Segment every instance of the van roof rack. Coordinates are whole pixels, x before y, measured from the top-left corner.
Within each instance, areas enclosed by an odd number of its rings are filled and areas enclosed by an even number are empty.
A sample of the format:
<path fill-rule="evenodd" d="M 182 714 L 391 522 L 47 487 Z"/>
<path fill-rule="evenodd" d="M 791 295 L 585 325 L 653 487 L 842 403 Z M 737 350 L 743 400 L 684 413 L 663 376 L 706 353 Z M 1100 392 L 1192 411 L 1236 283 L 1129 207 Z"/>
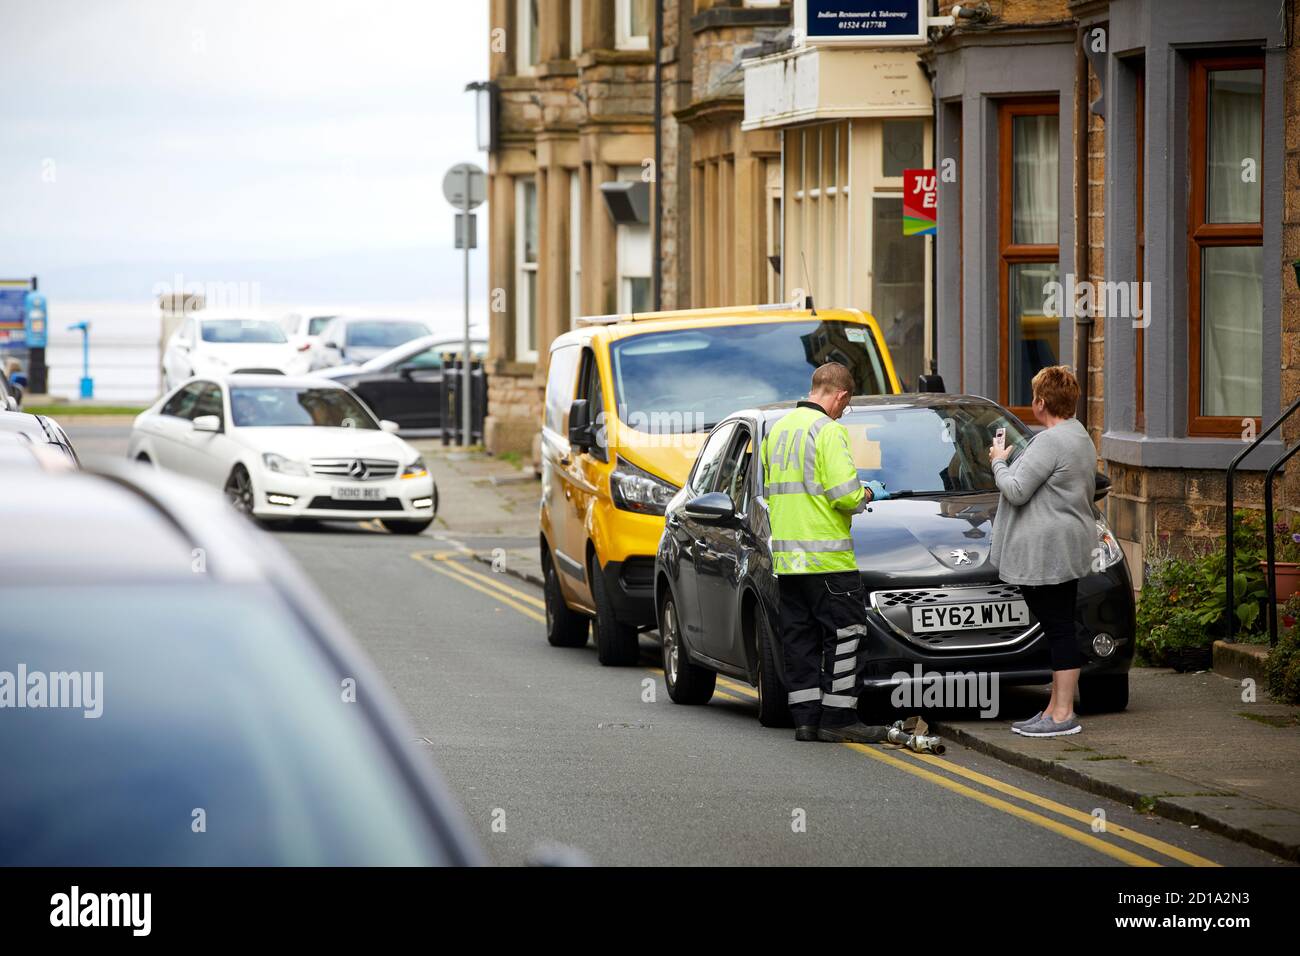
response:
<path fill-rule="evenodd" d="M 620 313 L 579 317 L 575 321 L 575 326 L 593 326 L 680 318 L 685 314 L 706 316 L 711 315 L 733 315 L 751 313 L 794 311 L 805 311 L 812 305 L 806 299 L 803 307 L 797 307 L 790 303 L 753 304 L 695 309 L 669 310 L 654 312 L 630 313 Z"/>

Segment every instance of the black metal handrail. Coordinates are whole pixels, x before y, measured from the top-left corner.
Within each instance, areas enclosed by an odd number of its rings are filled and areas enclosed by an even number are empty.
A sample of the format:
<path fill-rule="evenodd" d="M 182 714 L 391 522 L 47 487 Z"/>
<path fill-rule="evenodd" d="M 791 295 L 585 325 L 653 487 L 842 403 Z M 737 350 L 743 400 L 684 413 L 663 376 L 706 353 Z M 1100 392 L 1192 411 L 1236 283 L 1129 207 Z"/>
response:
<path fill-rule="evenodd" d="M 1300 408 L 1300 398 L 1297 398 L 1271 425 L 1257 436 L 1253 442 L 1234 458 L 1228 467 L 1226 475 L 1226 540 L 1225 585 L 1227 618 L 1225 639 L 1232 643 L 1235 627 L 1235 558 L 1234 535 L 1234 474 L 1241 462 Z M 1277 643 L 1275 597 L 1276 593 L 1275 572 L 1275 551 L 1272 509 L 1272 481 L 1278 469 L 1300 448 L 1299 444 L 1279 458 L 1269 469 L 1265 477 L 1266 547 L 1268 591 L 1268 617 L 1271 645 Z"/>

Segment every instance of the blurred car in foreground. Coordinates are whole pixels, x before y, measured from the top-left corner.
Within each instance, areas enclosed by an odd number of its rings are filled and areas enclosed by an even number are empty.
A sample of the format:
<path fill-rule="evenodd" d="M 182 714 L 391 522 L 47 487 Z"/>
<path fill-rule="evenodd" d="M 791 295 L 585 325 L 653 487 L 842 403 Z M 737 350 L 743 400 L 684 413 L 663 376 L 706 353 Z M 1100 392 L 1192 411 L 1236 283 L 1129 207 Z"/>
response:
<path fill-rule="evenodd" d="M 393 433 L 397 425 L 379 420 L 346 387 L 320 378 L 233 374 L 221 380 L 196 379 L 168 394 L 136 418 L 128 444 L 128 457 L 223 488 L 234 507 L 260 520 L 317 519 L 352 520 L 380 519 L 390 532 L 416 534 L 429 527 L 437 512 L 436 486 L 417 450 Z"/>
<path fill-rule="evenodd" d="M 124 463 L 107 473 L 44 474 L 26 470 L 4 471 L 0 526 L 23 550 L 0 577 L 0 685 L 10 693 L 0 717 L 0 866 L 467 865 L 484 861 L 470 831 L 380 677 L 288 556 L 266 535 L 238 518 L 209 490 Z"/>
<path fill-rule="evenodd" d="M 48 416 L 18 412 L 0 413 L 0 434 L 16 436 L 42 450 L 41 455 L 55 455 L 65 460 L 71 468 L 80 467 L 79 459 L 70 439 L 58 422 Z"/>
<path fill-rule="evenodd" d="M 411 340 L 432 334 L 427 325 L 415 320 L 337 316 L 321 330 L 319 346 L 313 352 L 312 371 L 343 365 L 359 365 Z"/>
<path fill-rule="evenodd" d="M 880 480 L 891 495 L 852 519 L 852 540 L 869 610 L 862 690 L 880 692 L 915 682 L 915 675 L 992 674 L 1002 687 L 1047 683 L 1052 675 L 1048 647 L 1017 586 L 1002 583 L 989 557 L 993 519 L 1000 501 L 987 452 L 997 428 L 1006 428 L 1006 443 L 1018 453 L 1031 438 L 1030 430 L 1006 408 L 980 397 L 928 393 L 855 397 L 843 418 L 860 481 Z M 655 593 L 668 687 L 676 703 L 702 703 L 711 697 L 717 672 L 746 680 L 759 688 L 761 721 L 772 727 L 789 721 L 783 664 L 779 651 L 779 598 L 770 549 L 770 530 L 758 449 L 769 428 L 795 406 L 792 402 L 733 413 L 712 430 L 684 487 L 670 500 L 655 567 Z M 1079 682 L 1082 706 L 1093 712 L 1124 710 L 1128 700 L 1128 674 L 1135 648 L 1135 608 L 1131 581 L 1121 549 L 1098 511 L 1093 573 L 1080 580 L 1076 617 L 1077 641 L 1085 661 Z M 1097 498 L 1105 496 L 1110 482 L 1098 477 Z"/>
<path fill-rule="evenodd" d="M 12 432 L 0 430 L 0 473 L 9 468 L 25 468 L 55 472 L 77 470 L 78 465 L 75 459 L 70 457 L 61 449 L 49 444 L 33 442 L 30 437 L 21 432 Z"/>
<path fill-rule="evenodd" d="M 309 358 L 292 344 L 281 325 L 279 317 L 261 316 L 250 313 L 201 310 L 186 316 L 169 339 L 162 358 L 164 390 L 169 390 L 192 376 L 214 377 L 235 373 L 293 374 L 307 372 Z"/>
<path fill-rule="evenodd" d="M 357 366 L 339 366 L 316 373 L 348 386 L 380 417 L 397 422 L 404 431 L 440 429 L 442 425 L 440 400 L 443 380 L 443 357 L 448 353 L 458 358 L 464 346 L 463 339 L 450 339 L 445 336 L 422 336 Z M 471 339 L 471 356 L 480 361 L 487 353 L 487 341 L 482 339 Z"/>

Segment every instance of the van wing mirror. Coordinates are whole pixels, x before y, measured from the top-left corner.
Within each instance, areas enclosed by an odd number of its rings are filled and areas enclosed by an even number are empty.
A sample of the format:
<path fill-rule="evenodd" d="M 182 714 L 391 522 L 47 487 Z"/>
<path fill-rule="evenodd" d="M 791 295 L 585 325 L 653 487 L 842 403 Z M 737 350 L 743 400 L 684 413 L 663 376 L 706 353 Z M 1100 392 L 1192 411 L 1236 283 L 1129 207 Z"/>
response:
<path fill-rule="evenodd" d="M 595 444 L 590 415 L 589 402 L 585 399 L 575 399 L 570 406 L 568 436 L 570 445 L 577 449 L 584 450 L 591 447 Z"/>
<path fill-rule="evenodd" d="M 944 380 L 940 374 L 921 374 L 918 379 L 917 391 L 923 393 L 945 393 L 946 391 Z"/>

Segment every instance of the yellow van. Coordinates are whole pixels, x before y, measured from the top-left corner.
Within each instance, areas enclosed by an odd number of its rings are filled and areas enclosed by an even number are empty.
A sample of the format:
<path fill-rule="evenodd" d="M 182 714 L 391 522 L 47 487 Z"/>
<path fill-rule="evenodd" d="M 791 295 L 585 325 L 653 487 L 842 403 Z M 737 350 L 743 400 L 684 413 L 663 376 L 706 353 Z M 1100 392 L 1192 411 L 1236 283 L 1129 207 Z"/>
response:
<path fill-rule="evenodd" d="M 547 639 L 553 646 L 576 647 L 585 644 L 594 617 L 599 661 L 609 666 L 636 663 L 639 631 L 655 626 L 653 559 L 664 528 L 665 506 L 684 483 L 707 432 L 731 411 L 806 396 L 814 368 L 828 361 L 841 361 L 855 374 L 858 394 L 895 394 L 902 392 L 884 339 L 875 319 L 855 309 L 800 309 L 779 305 L 691 310 L 579 319 L 577 328 L 556 338 L 550 350 L 542 435 L 541 558 L 545 581 Z"/>

